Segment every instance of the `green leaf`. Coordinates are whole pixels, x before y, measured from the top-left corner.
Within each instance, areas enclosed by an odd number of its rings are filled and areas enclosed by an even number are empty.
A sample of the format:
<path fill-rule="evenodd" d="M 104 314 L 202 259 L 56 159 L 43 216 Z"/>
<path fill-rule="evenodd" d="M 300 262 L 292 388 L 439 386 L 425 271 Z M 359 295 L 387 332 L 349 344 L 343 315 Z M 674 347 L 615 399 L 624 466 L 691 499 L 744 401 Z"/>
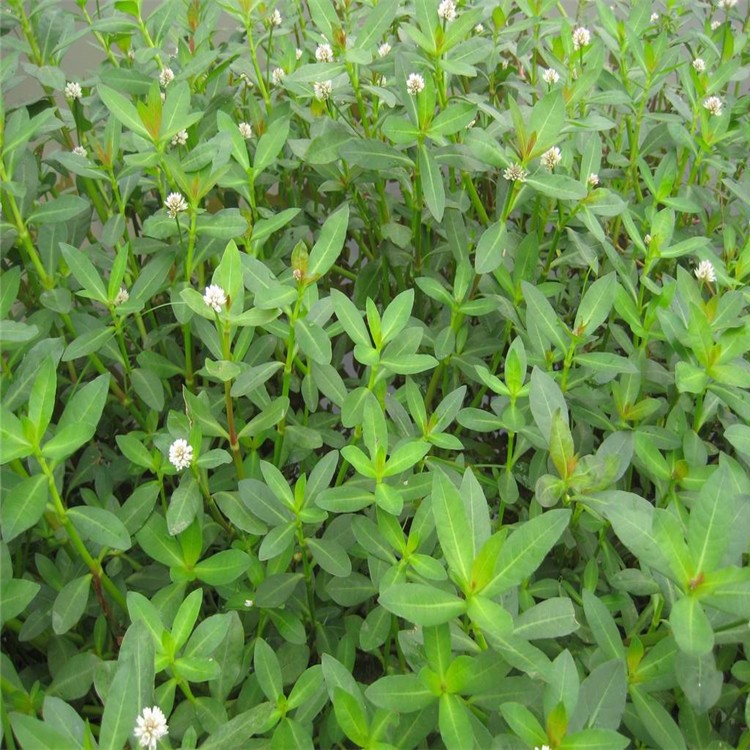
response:
<path fill-rule="evenodd" d="M 420 143 L 418 154 L 418 165 L 422 182 L 422 188 L 425 201 L 430 212 L 437 222 L 442 222 L 445 206 L 445 191 L 443 177 L 439 167 L 431 153 L 424 145 Z"/>
<path fill-rule="evenodd" d="M 381 593 L 378 602 L 386 609 L 397 615 L 418 625 L 425 626 L 437 625 L 448 622 L 466 611 L 466 601 L 440 589 L 422 584 L 395 584 Z"/>
<path fill-rule="evenodd" d="M 84 614 L 88 601 L 92 577 L 90 573 L 72 580 L 59 591 L 52 608 L 52 629 L 58 635 L 62 635 L 75 626 Z"/>
<path fill-rule="evenodd" d="M 384 311 L 381 322 L 381 338 L 383 346 L 400 334 L 407 325 L 411 314 L 414 302 L 414 289 L 408 289 L 397 295 Z"/>
<path fill-rule="evenodd" d="M 128 628 L 122 640 L 118 660 L 131 660 L 131 676 L 133 684 L 133 695 L 140 710 L 153 704 L 154 683 L 155 675 L 155 648 L 154 641 L 145 622 L 141 621 L 134 621 Z"/>
<path fill-rule="evenodd" d="M 333 265 L 340 254 L 345 241 L 349 219 L 349 204 L 345 203 L 326 219 L 318 239 L 310 252 L 308 263 L 307 275 L 312 278 L 319 278 L 326 274 Z"/>
<path fill-rule="evenodd" d="M 560 477 L 567 479 L 572 472 L 575 453 L 573 438 L 569 427 L 562 415 L 562 412 L 558 409 L 553 413 L 550 429 L 550 437 L 549 441 L 550 455 Z"/>
<path fill-rule="evenodd" d="M 335 289 L 331 289 L 330 295 L 334 311 L 338 320 L 351 340 L 356 344 L 366 347 L 371 346 L 371 340 L 361 314 L 352 301 L 342 293 Z"/>
<path fill-rule="evenodd" d="M 477 274 L 482 274 L 491 273 L 502 263 L 506 233 L 506 223 L 503 221 L 498 221 L 488 227 L 482 234 L 476 248 L 474 262 L 475 270 Z"/>
<path fill-rule="evenodd" d="M 316 563 L 324 570 L 334 576 L 341 577 L 346 577 L 351 573 L 352 569 L 351 561 L 344 548 L 334 540 L 307 538 L 306 545 L 309 549 Z"/>
<path fill-rule="evenodd" d="M 569 419 L 567 406 L 562 392 L 556 382 L 549 375 L 538 368 L 534 367 L 531 374 L 530 383 L 529 402 L 534 420 L 546 442 L 550 445 L 553 416 L 559 412 L 561 420 L 564 424 L 568 424 Z"/>
<path fill-rule="evenodd" d="M 382 677 L 365 689 L 366 698 L 377 707 L 400 713 L 410 713 L 418 711 L 435 702 L 437 698 L 413 673 L 404 675 L 394 675 Z"/>
<path fill-rule="evenodd" d="M 622 735 L 612 730 L 606 729 L 587 729 L 582 731 L 568 734 L 559 745 L 559 750 L 625 750 L 630 744 L 630 740 Z"/>
<path fill-rule="evenodd" d="M 699 600 L 693 596 L 686 596 L 677 600 L 672 607 L 669 620 L 675 639 L 681 651 L 690 656 L 698 657 L 708 653 L 714 648 L 714 632 Z"/>
<path fill-rule="evenodd" d="M 549 342 L 556 345 L 561 351 L 566 351 L 568 345 L 559 320 L 554 310 L 542 292 L 534 286 L 523 280 L 521 284 L 524 299 L 527 306 L 527 327 L 535 326 L 543 337 Z"/>
<path fill-rule="evenodd" d="M 7 492 L 0 507 L 3 541 L 9 543 L 23 532 L 32 527 L 39 521 L 45 509 L 48 497 L 48 480 L 42 473 L 25 479 L 13 487 L 12 491 Z"/>
<path fill-rule="evenodd" d="M 90 204 L 83 198 L 77 195 L 62 195 L 40 204 L 27 218 L 27 223 L 41 226 L 69 222 L 86 211 L 90 211 Z"/>
<path fill-rule="evenodd" d="M 380 43 L 381 39 L 391 25 L 399 7 L 399 0 L 381 0 L 369 13 L 361 29 L 356 37 L 356 46 L 360 49 L 367 49 L 375 45 Z"/>
<path fill-rule="evenodd" d="M 186 643 L 192 632 L 199 615 L 203 601 L 203 590 L 199 588 L 190 593 L 181 603 L 175 615 L 171 630 L 175 651 L 179 651 Z"/>
<path fill-rule="evenodd" d="M 477 109 L 475 105 L 468 102 L 460 102 L 455 104 L 451 104 L 444 110 L 439 113 L 432 122 L 428 131 L 428 136 L 432 138 L 448 136 L 465 129 L 475 117 Z"/>
<path fill-rule="evenodd" d="M 122 750 L 135 726 L 139 709 L 137 692 L 139 687 L 136 681 L 135 669 L 131 658 L 123 658 L 118 663 L 116 671 L 108 692 L 101 721 L 101 729 L 99 739 L 99 750 Z"/>
<path fill-rule="evenodd" d="M 568 597 L 554 597 L 543 601 L 521 613 L 516 619 L 514 627 L 514 634 L 528 640 L 543 638 L 559 638 L 573 632 L 579 628 L 572 602 Z"/>
<path fill-rule="evenodd" d="M 445 693 L 440 696 L 439 703 L 439 728 L 440 734 L 447 747 L 459 750 L 472 750 L 475 745 L 475 740 L 471 722 L 468 711 L 461 699 L 455 695 Z"/>
<path fill-rule="evenodd" d="M 566 111 L 561 89 L 556 89 L 544 95 L 532 109 L 528 127 L 531 135 L 536 135 L 535 143 L 530 155 L 532 158 L 540 155 L 560 140 L 560 133 L 564 124 Z"/>
<path fill-rule="evenodd" d="M 282 674 L 278 659 L 274 651 L 262 638 L 258 638 L 255 643 L 254 650 L 254 670 L 262 691 L 267 698 L 272 701 L 277 701 L 279 697 L 283 695 L 282 680 Z"/>
<path fill-rule="evenodd" d="M 82 334 L 73 340 L 66 348 L 62 356 L 62 361 L 66 362 L 98 352 L 114 335 L 115 331 L 114 327 L 103 327 Z"/>
<path fill-rule="evenodd" d="M 534 746 L 547 744 L 547 734 L 539 722 L 529 709 L 519 703 L 513 702 L 508 702 L 503 704 L 499 707 L 503 717 L 514 733 L 526 743 Z"/>
<path fill-rule="evenodd" d="M 432 494 L 432 507 L 435 524 L 441 548 L 450 569 L 462 586 L 467 586 L 470 580 L 473 560 L 472 547 L 466 542 L 471 538 L 471 530 L 460 495 L 446 475 L 440 469 L 433 471 Z"/>
<path fill-rule="evenodd" d="M 264 170 L 274 162 L 281 151 L 288 137 L 290 122 L 289 116 L 282 116 L 269 123 L 269 128 L 260 138 L 257 145 L 253 165 L 253 169 L 256 175 Z"/>
<path fill-rule="evenodd" d="M 97 270 L 84 252 L 64 243 L 60 243 L 60 248 L 64 258 L 75 278 L 82 287 L 82 291 L 78 295 L 94 299 L 104 304 L 108 304 L 109 298 L 108 292 Z"/>
<path fill-rule="evenodd" d="M 183 476 L 177 489 L 172 493 L 166 515 L 168 533 L 172 536 L 176 536 L 189 527 L 202 507 L 202 499 L 200 489 L 194 477 L 188 473 Z"/>
<path fill-rule="evenodd" d="M 333 706 L 336 720 L 340 728 L 348 738 L 358 746 L 363 747 L 368 745 L 369 729 L 365 712 L 357 699 L 346 691 L 339 687 L 334 687 L 333 694 Z"/>
<path fill-rule="evenodd" d="M 196 564 L 194 571 L 199 580 L 210 585 L 219 586 L 230 583 L 246 573 L 250 566 L 250 559 L 247 554 L 239 550 L 230 549 L 220 552 Z"/>
<path fill-rule="evenodd" d="M 568 526 L 571 512 L 565 508 L 546 512 L 523 523 L 510 536 L 501 549 L 493 578 L 482 591 L 484 596 L 493 597 L 520 583 L 537 569 Z"/>
<path fill-rule="evenodd" d="M 685 742 L 681 731 L 664 707 L 653 697 L 637 686 L 630 686 L 630 696 L 638 716 L 657 747 L 662 747 L 677 750 L 687 750 Z"/>
<path fill-rule="evenodd" d="M 17 740 L 22 748 L 34 748 L 34 750 L 58 750 L 65 748 L 72 747 L 69 736 L 51 726 L 47 722 L 43 722 L 33 716 L 15 712 L 9 712 L 10 725 Z"/>
<path fill-rule="evenodd" d="M 578 308 L 573 328 L 577 335 L 590 334 L 600 326 L 608 317 L 614 301 L 618 284 L 616 274 L 614 271 L 597 280 L 587 289 Z"/>
<path fill-rule="evenodd" d="M 24 579 L 0 579 L 0 621 L 4 623 L 16 617 L 24 611 L 31 601 L 35 598 L 41 587 L 39 583 Z"/>
<path fill-rule="evenodd" d="M 625 662 L 621 657 L 596 666 L 581 684 L 578 703 L 570 721 L 572 727 L 595 727 L 614 730 L 620 726 L 626 705 L 628 683 Z"/>
<path fill-rule="evenodd" d="M 118 120 L 126 127 L 147 140 L 151 140 L 148 130 L 144 126 L 136 109 L 130 101 L 114 90 L 99 83 L 97 90 L 101 99 L 105 106 L 114 116 Z"/>
<path fill-rule="evenodd" d="M 273 704 L 264 702 L 247 711 L 242 712 L 227 722 L 219 726 L 201 745 L 200 750 L 227 750 L 227 748 L 240 748 L 246 745 L 247 740 L 257 733 L 265 731 L 272 713 L 277 710 Z"/>
<path fill-rule="evenodd" d="M 136 368 L 131 371 L 131 377 L 133 388 L 140 399 L 153 411 L 160 413 L 164 407 L 164 391 L 162 380 L 153 371 L 143 368 Z"/>
<path fill-rule="evenodd" d="M 183 558 L 180 546 L 177 540 L 169 536 L 165 519 L 160 514 L 154 514 L 136 535 L 136 540 L 143 551 L 154 560 L 168 567 L 178 567 L 183 565 Z"/>
<path fill-rule="evenodd" d="M 42 364 L 33 385 L 29 399 L 28 416 L 31 423 L 34 427 L 38 442 L 41 441 L 50 422 L 54 408 L 57 385 L 56 363 L 51 359 L 45 359 Z"/>
<path fill-rule="evenodd" d="M 105 509 L 86 506 L 75 506 L 67 511 L 68 517 L 83 537 L 103 546 L 121 550 L 127 550 L 132 546 L 130 536 L 124 525 L 114 513 Z"/>
<path fill-rule="evenodd" d="M 606 657 L 610 659 L 622 659 L 624 655 L 624 650 L 619 632 L 616 624 L 605 604 L 588 589 L 583 590 L 583 605 L 587 622 L 593 633 L 595 641 Z"/>
<path fill-rule="evenodd" d="M 318 324 L 302 319 L 297 319 L 294 326 L 297 343 L 304 354 L 318 364 L 326 365 L 330 364 L 332 357 L 332 352 L 330 340 L 324 330 Z"/>

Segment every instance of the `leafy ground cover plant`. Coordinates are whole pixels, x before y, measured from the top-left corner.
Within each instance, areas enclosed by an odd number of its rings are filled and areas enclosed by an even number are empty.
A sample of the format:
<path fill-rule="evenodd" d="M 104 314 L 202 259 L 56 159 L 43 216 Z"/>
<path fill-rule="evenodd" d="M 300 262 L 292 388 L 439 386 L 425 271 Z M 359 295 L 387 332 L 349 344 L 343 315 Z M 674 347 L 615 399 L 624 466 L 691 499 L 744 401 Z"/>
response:
<path fill-rule="evenodd" d="M 309 0 L 268 6 L 249 0 L 163 2 L 149 15 L 137 0 L 62 10 L 59 3 L 9 1 L 2 10 L 2 284 L 0 297 L 2 356 L 0 606 L 2 625 L 2 743 L 8 748 L 476 748 L 750 748 L 750 433 L 748 292 L 750 233 L 747 5 L 736 1 L 582 3 L 574 16 L 551 0 L 486 3 Z M 66 53 L 84 42 L 102 58 L 79 81 L 66 74 Z"/>

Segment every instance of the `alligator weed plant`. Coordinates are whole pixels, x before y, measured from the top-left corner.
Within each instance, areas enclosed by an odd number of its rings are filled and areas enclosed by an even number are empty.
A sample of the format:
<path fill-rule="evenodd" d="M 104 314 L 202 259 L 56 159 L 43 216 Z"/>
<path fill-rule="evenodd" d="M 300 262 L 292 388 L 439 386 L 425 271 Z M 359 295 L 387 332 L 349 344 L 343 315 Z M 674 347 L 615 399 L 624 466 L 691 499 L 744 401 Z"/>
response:
<path fill-rule="evenodd" d="M 548 0 L 304 0 L 266 5 L 255 0 L 166 0 L 150 10 L 139 0 L 100 3 L 8 0 L 2 10 L 1 420 L 0 667 L 2 745 L 12 750 L 297 748 L 575 750 L 750 748 L 750 335 L 749 18 L 746 2 L 582 2 L 578 8 Z M 86 73 L 72 74 L 74 50 L 86 54 Z"/>

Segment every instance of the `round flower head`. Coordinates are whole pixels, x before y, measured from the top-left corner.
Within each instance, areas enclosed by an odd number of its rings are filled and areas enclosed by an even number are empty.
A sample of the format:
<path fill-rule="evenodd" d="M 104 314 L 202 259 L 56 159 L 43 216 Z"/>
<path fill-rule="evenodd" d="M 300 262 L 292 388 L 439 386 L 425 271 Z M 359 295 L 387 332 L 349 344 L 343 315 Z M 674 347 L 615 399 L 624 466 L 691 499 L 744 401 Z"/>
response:
<path fill-rule="evenodd" d="M 716 277 L 715 270 L 713 264 L 707 260 L 702 260 L 694 272 L 697 279 L 704 282 L 716 282 Z"/>
<path fill-rule="evenodd" d="M 134 729 L 134 735 L 139 742 L 140 748 L 148 748 L 148 750 L 155 750 L 160 739 L 164 737 L 168 734 L 168 727 L 165 715 L 157 705 L 150 708 L 146 707 L 137 718 L 136 725 Z"/>
<path fill-rule="evenodd" d="M 181 438 L 174 441 L 169 448 L 169 460 L 178 471 L 189 467 L 193 460 L 193 448 L 183 439 Z"/>
<path fill-rule="evenodd" d="M 129 299 L 129 293 L 125 287 L 121 287 L 114 299 L 114 305 L 118 306 L 128 301 Z"/>
<path fill-rule="evenodd" d="M 711 96 L 704 100 L 703 104 L 704 108 L 708 111 L 710 115 L 718 116 L 722 114 L 722 110 L 723 104 L 720 98 L 716 96 Z"/>
<path fill-rule="evenodd" d="M 277 27 L 281 26 L 282 22 L 282 17 L 279 10 L 275 8 L 269 19 L 270 26 Z"/>
<path fill-rule="evenodd" d="M 737 5 L 738 0 L 719 0 L 718 6 L 727 11 L 733 8 Z"/>
<path fill-rule="evenodd" d="M 212 308 L 215 312 L 219 313 L 226 304 L 227 300 L 224 290 L 219 285 L 210 285 L 206 287 L 205 293 L 203 298 L 206 305 Z"/>
<path fill-rule="evenodd" d="M 644 237 L 644 243 L 647 247 L 651 244 L 652 240 L 652 236 L 648 232 Z"/>
<path fill-rule="evenodd" d="M 479 23 L 477 24 L 476 24 L 474 28 L 474 32 L 477 34 L 481 34 L 484 32 L 484 28 L 483 24 Z"/>
<path fill-rule="evenodd" d="M 533 749 L 536 750 L 550 750 L 550 747 L 547 745 L 542 745 L 541 747 L 537 746 Z"/>
<path fill-rule="evenodd" d="M 653 23 L 657 23 L 659 19 L 659 14 L 655 12 L 651 14 L 650 19 L 650 21 L 653 25 Z"/>
<path fill-rule="evenodd" d="M 285 71 L 280 67 L 274 69 L 271 74 L 272 80 L 275 85 L 280 85 L 283 80 L 285 76 Z"/>
<path fill-rule="evenodd" d="M 451 0 L 442 0 L 438 7 L 438 16 L 447 23 L 454 21 L 457 17 L 455 1 Z"/>
<path fill-rule="evenodd" d="M 180 193 L 174 192 L 169 194 L 165 202 L 165 207 L 167 210 L 170 218 L 176 218 L 178 213 L 186 211 L 188 208 L 188 204 L 184 198 Z"/>
<path fill-rule="evenodd" d="M 244 122 L 239 122 L 238 128 L 240 135 L 246 140 L 251 138 L 253 134 L 251 124 Z"/>
<path fill-rule="evenodd" d="M 315 53 L 315 57 L 317 62 L 325 63 L 329 63 L 333 61 L 333 51 L 331 45 L 327 43 L 317 45 Z"/>
<path fill-rule="evenodd" d="M 560 149 L 557 147 L 553 147 L 542 154 L 541 161 L 544 167 L 549 171 L 553 171 L 556 166 L 558 166 L 562 158 Z"/>
<path fill-rule="evenodd" d="M 303 50 L 300 48 L 296 48 L 295 52 L 295 56 L 296 60 L 300 61 L 303 55 Z"/>
<path fill-rule="evenodd" d="M 75 82 L 67 82 L 64 89 L 64 94 L 67 99 L 72 101 L 75 100 L 80 100 L 82 97 L 82 89 L 79 83 Z"/>
<path fill-rule="evenodd" d="M 405 84 L 410 95 L 415 96 L 424 90 L 425 84 L 424 78 L 419 73 L 410 73 Z"/>
<path fill-rule="evenodd" d="M 387 42 L 385 42 L 380 45 L 378 49 L 378 53 L 379 57 L 383 58 L 387 56 L 391 50 L 391 45 Z"/>
<path fill-rule="evenodd" d="M 244 602 L 244 606 L 247 608 L 252 608 L 254 605 L 254 600 L 250 599 L 246 599 Z"/>
<path fill-rule="evenodd" d="M 706 66 L 705 61 L 701 58 L 695 58 L 692 62 L 692 66 L 697 73 L 701 74 L 706 71 Z"/>
<path fill-rule="evenodd" d="M 544 71 L 542 77 L 545 83 L 552 85 L 558 83 L 560 79 L 559 73 L 553 68 L 549 68 Z"/>
<path fill-rule="evenodd" d="M 600 180 L 597 174 L 592 172 L 588 175 L 587 182 L 590 186 L 595 187 L 599 185 Z"/>
<path fill-rule="evenodd" d="M 188 138 L 188 134 L 186 130 L 182 130 L 175 134 L 172 139 L 170 143 L 174 146 L 186 145 Z"/>
<path fill-rule="evenodd" d="M 520 164 L 514 164 L 504 170 L 503 175 L 506 180 L 514 182 L 524 182 L 528 173 Z"/>
<path fill-rule="evenodd" d="M 329 81 L 315 82 L 313 86 L 315 98 L 320 101 L 324 101 L 330 98 L 332 91 L 332 81 L 328 80 Z"/>
<path fill-rule="evenodd" d="M 578 27 L 574 29 L 572 36 L 574 47 L 577 50 L 590 44 L 591 39 L 591 35 L 588 29 L 584 27 Z"/>
<path fill-rule="evenodd" d="M 86 157 L 87 155 L 87 150 L 83 147 L 79 145 L 72 150 L 72 153 L 82 157 Z"/>
<path fill-rule="evenodd" d="M 296 268 L 292 271 L 292 275 L 295 280 L 298 281 L 302 280 L 303 276 L 302 270 L 298 268 Z"/>
<path fill-rule="evenodd" d="M 711 23 L 711 31 L 715 31 L 720 27 L 721 23 L 719 20 L 716 20 Z"/>
<path fill-rule="evenodd" d="M 175 75 L 171 68 L 166 67 L 161 70 L 159 77 L 159 82 L 162 87 L 165 88 L 174 80 Z"/>

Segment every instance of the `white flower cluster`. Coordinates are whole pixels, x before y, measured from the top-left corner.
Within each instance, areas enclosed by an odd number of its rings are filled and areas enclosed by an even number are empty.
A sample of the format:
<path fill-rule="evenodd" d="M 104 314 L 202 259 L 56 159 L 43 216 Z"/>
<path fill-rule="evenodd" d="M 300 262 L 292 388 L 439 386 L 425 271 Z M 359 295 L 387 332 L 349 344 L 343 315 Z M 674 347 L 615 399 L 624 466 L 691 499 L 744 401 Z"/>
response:
<path fill-rule="evenodd" d="M 186 130 L 182 130 L 175 134 L 171 140 L 171 146 L 181 146 L 186 144 L 188 139 L 188 134 Z"/>
<path fill-rule="evenodd" d="M 74 154 L 82 157 L 86 157 L 87 155 L 87 151 L 84 147 L 79 145 L 75 147 L 72 151 Z"/>
<path fill-rule="evenodd" d="M 727 11 L 733 8 L 738 4 L 738 0 L 719 0 L 718 6 Z"/>
<path fill-rule="evenodd" d="M 278 67 L 273 70 L 271 75 L 272 81 L 275 85 L 280 85 L 285 77 L 285 72 L 282 68 Z"/>
<path fill-rule="evenodd" d="M 591 35 L 589 30 L 584 27 L 576 27 L 572 34 L 573 43 L 575 50 L 579 50 L 581 48 L 589 45 L 591 41 Z"/>
<path fill-rule="evenodd" d="M 189 467 L 193 460 L 193 448 L 185 439 L 179 438 L 172 443 L 169 449 L 169 460 L 178 471 Z"/>
<path fill-rule="evenodd" d="M 560 79 L 559 73 L 553 68 L 549 68 L 544 71 L 542 77 L 545 83 L 552 85 L 558 83 Z"/>
<path fill-rule="evenodd" d="M 134 735 L 139 742 L 140 748 L 148 748 L 148 750 L 155 750 L 160 739 L 164 737 L 168 734 L 168 727 L 165 715 L 157 705 L 150 708 L 146 707 L 137 718 L 136 725 L 134 729 Z"/>
<path fill-rule="evenodd" d="M 238 125 L 238 129 L 241 136 L 246 140 L 252 138 L 253 133 L 252 128 L 250 124 L 246 122 L 240 122 Z"/>
<path fill-rule="evenodd" d="M 275 9 L 269 18 L 269 22 L 272 27 L 277 27 L 281 26 L 282 22 L 282 17 L 279 10 Z"/>
<path fill-rule="evenodd" d="M 438 7 L 438 16 L 447 23 L 449 23 L 455 20 L 457 16 L 455 2 L 452 0 L 442 0 Z"/>
<path fill-rule="evenodd" d="M 186 211 L 188 208 L 188 204 L 183 196 L 180 193 L 174 192 L 169 194 L 165 202 L 165 207 L 167 210 L 170 218 L 176 218 L 178 213 Z"/>
<path fill-rule="evenodd" d="M 704 100 L 703 104 L 704 108 L 708 111 L 710 115 L 719 116 L 722 114 L 722 110 L 723 104 L 721 99 L 717 96 L 710 96 Z"/>
<path fill-rule="evenodd" d="M 300 48 L 296 48 L 295 53 L 295 57 L 297 61 L 301 60 L 301 59 L 303 55 L 303 50 Z"/>
<path fill-rule="evenodd" d="M 82 90 L 81 85 L 77 82 L 67 82 L 64 89 L 64 94 L 67 99 L 71 101 L 76 100 L 80 100 L 82 97 Z"/>
<path fill-rule="evenodd" d="M 320 44 L 316 47 L 315 56 L 317 62 L 324 63 L 329 63 L 333 61 L 333 51 L 331 45 L 327 43 L 323 43 L 325 44 Z"/>
<path fill-rule="evenodd" d="M 384 58 L 389 54 L 391 50 L 391 46 L 388 42 L 384 42 L 379 46 L 378 50 L 378 54 L 380 58 Z"/>
<path fill-rule="evenodd" d="M 171 68 L 165 66 L 161 71 L 159 75 L 159 82 L 162 87 L 165 88 L 174 80 L 175 75 Z"/>
<path fill-rule="evenodd" d="M 423 76 L 417 73 L 411 73 L 408 77 L 406 83 L 407 90 L 410 95 L 415 96 L 425 89 L 425 82 Z"/>
<path fill-rule="evenodd" d="M 541 155 L 541 161 L 544 167 L 550 172 L 554 170 L 556 166 L 558 166 L 561 161 L 562 157 L 560 149 L 554 146 Z"/>
<path fill-rule="evenodd" d="M 220 313 L 222 309 L 226 304 L 227 300 L 225 292 L 221 286 L 212 284 L 206 287 L 203 298 L 206 305 L 211 308 L 217 313 Z"/>
<path fill-rule="evenodd" d="M 697 279 L 706 282 L 716 282 L 716 277 L 715 270 L 713 264 L 707 260 L 702 260 L 694 272 Z"/>
<path fill-rule="evenodd" d="M 114 306 L 118 306 L 128 301 L 129 299 L 129 293 L 125 287 L 121 287 L 114 299 Z"/>
<path fill-rule="evenodd" d="M 331 79 L 326 81 L 318 82 L 314 83 L 313 87 L 315 98 L 320 101 L 325 101 L 330 98 L 332 91 L 332 83 Z"/>
<path fill-rule="evenodd" d="M 659 19 L 659 14 L 655 12 L 651 14 L 650 18 L 650 22 L 653 24 L 657 23 Z"/>
<path fill-rule="evenodd" d="M 702 58 L 698 57 L 692 61 L 692 66 L 695 71 L 700 74 L 704 73 L 706 70 L 706 66 L 705 62 Z"/>
<path fill-rule="evenodd" d="M 587 178 L 587 182 L 591 187 L 595 187 L 599 185 L 600 181 L 598 174 L 591 172 Z"/>
<path fill-rule="evenodd" d="M 528 172 L 519 164 L 514 164 L 504 170 L 503 176 L 507 181 L 516 182 L 525 182 Z"/>

